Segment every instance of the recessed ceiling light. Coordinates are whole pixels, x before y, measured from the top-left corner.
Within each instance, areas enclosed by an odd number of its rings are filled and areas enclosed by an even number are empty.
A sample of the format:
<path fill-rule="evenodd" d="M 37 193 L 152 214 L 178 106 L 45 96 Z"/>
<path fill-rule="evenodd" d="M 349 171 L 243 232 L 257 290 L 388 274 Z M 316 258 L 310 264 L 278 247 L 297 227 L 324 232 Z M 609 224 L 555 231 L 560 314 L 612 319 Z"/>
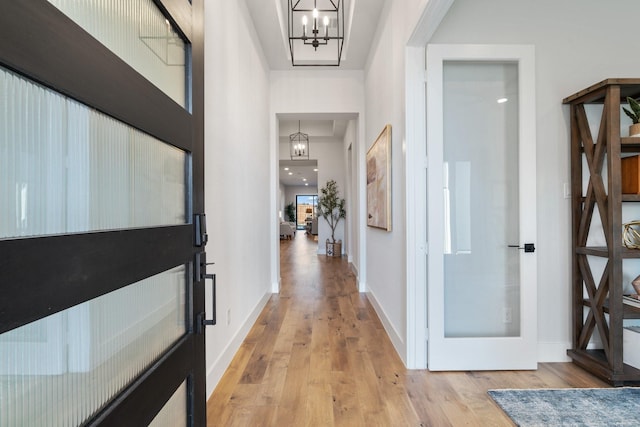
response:
<path fill-rule="evenodd" d="M 306 183 L 305 182 L 305 186 L 308 186 L 310 184 Z"/>
<path fill-rule="evenodd" d="M 497 103 L 502 104 L 502 103 L 506 103 L 508 100 L 508 98 L 499 98 L 498 100 L 497 98 Z"/>
<path fill-rule="evenodd" d="M 308 180 L 305 178 L 301 179 L 306 182 Z"/>
<path fill-rule="evenodd" d="M 318 168 L 316 168 L 312 169 L 316 172 L 318 172 Z"/>
<path fill-rule="evenodd" d="M 293 172 L 288 172 L 288 175 L 293 175 Z"/>
<path fill-rule="evenodd" d="M 287 171 L 289 170 L 289 167 L 284 167 L 284 170 Z"/>

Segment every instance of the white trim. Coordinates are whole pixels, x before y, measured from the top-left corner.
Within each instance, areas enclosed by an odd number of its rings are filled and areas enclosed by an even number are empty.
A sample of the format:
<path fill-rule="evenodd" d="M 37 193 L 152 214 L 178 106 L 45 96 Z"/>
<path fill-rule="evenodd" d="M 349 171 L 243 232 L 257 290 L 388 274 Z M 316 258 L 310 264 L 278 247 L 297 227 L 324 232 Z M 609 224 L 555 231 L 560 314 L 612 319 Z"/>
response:
<path fill-rule="evenodd" d="M 425 59 L 425 47 L 455 0 L 429 0 L 409 40 L 405 51 L 406 77 L 405 89 L 406 163 L 405 185 L 406 189 L 406 251 L 407 255 L 406 266 L 407 283 L 406 298 L 407 307 L 406 316 L 407 327 L 406 346 L 406 364 L 409 369 L 425 369 L 427 364 L 427 320 L 426 227 L 426 132 Z"/>
<path fill-rule="evenodd" d="M 401 335 L 394 328 L 392 323 L 372 292 L 366 292 L 367 297 L 374 309 L 394 347 L 401 359 L 406 362 L 406 354 L 404 354 L 405 348 L 405 343 L 402 339 Z"/>
<path fill-rule="evenodd" d="M 281 280 L 280 273 L 280 254 L 279 219 L 278 215 L 279 209 L 278 205 L 279 201 L 279 146 L 278 142 L 279 126 L 279 122 L 277 114 L 272 114 L 270 120 L 270 127 L 272 135 L 270 139 L 270 190 L 270 224 L 272 224 L 270 228 L 270 237 L 272 250 L 270 255 L 272 292 L 279 293 Z"/>
<path fill-rule="evenodd" d="M 367 195 L 366 182 L 366 157 L 367 145 L 364 140 L 365 130 L 365 123 L 364 110 L 358 114 L 357 121 L 357 139 L 358 141 L 356 154 L 357 158 L 356 164 L 358 168 L 354 171 L 357 181 L 356 183 L 358 191 L 357 200 L 359 206 L 358 211 L 360 219 L 357 221 L 359 229 L 358 236 L 360 240 L 356 243 L 359 245 L 358 258 L 359 256 L 358 277 L 358 288 L 359 292 L 363 293 L 367 291 L 366 281 L 367 277 L 367 238 L 367 226 L 365 216 L 367 211 L 366 200 Z"/>
<path fill-rule="evenodd" d="M 356 178 L 357 191 L 356 200 L 360 212 L 366 212 L 366 174 L 362 171 L 366 171 L 366 145 L 363 140 L 364 130 L 364 114 L 361 107 L 360 111 L 351 112 L 319 113 L 290 113 L 272 112 L 270 128 L 272 132 L 270 140 L 270 209 L 271 223 L 275 224 L 270 232 L 271 246 L 271 280 L 273 293 L 279 293 L 281 280 L 280 273 L 280 240 L 278 232 L 279 174 L 279 120 L 283 117 L 298 116 L 308 114 L 315 116 L 322 115 L 329 117 L 347 116 L 355 119 L 357 126 L 356 137 L 352 143 L 356 148 L 355 155 L 357 156 L 356 169 L 351 171 Z M 346 228 L 355 228 L 356 221 L 359 232 L 358 241 L 353 243 L 359 245 L 358 257 L 359 263 L 358 269 L 359 273 L 359 292 L 366 292 L 366 221 L 356 220 L 357 216 L 351 215 L 347 211 L 347 220 L 349 224 Z M 326 248 L 320 243 L 317 255 L 326 255 Z M 343 246 L 343 254 L 347 247 Z M 345 170 L 345 175 L 350 171 Z"/>
<path fill-rule="evenodd" d="M 352 272 L 356 278 L 356 280 L 359 276 L 358 268 L 357 267 L 352 261 L 347 261 L 349 262 L 349 266 Z"/>
<path fill-rule="evenodd" d="M 407 369 L 425 369 L 427 364 L 427 339 L 426 254 L 425 250 L 426 244 L 426 204 L 422 203 L 426 193 L 426 122 L 426 104 L 424 74 L 425 49 L 421 47 L 406 47 L 406 54 L 406 146 L 406 221 L 407 227 L 406 240 L 407 310 L 406 314 L 407 328 Z"/>
<path fill-rule="evenodd" d="M 271 297 L 272 293 L 265 293 L 265 294 L 250 313 L 236 333 L 231 339 L 224 350 L 220 354 L 217 360 L 210 364 L 207 364 L 208 368 L 206 381 L 207 387 L 207 398 L 211 397 L 212 394 L 226 370 L 230 365 L 235 355 Z"/>
<path fill-rule="evenodd" d="M 573 348 L 571 342 L 567 341 L 568 342 L 538 342 L 538 362 L 543 363 L 566 362 L 570 362 L 571 360 L 566 353 L 567 349 Z"/>
<path fill-rule="evenodd" d="M 428 43 L 435 32 L 446 15 L 454 0 L 428 0 L 425 9 L 408 41 L 408 46 L 425 48 L 423 47 Z"/>

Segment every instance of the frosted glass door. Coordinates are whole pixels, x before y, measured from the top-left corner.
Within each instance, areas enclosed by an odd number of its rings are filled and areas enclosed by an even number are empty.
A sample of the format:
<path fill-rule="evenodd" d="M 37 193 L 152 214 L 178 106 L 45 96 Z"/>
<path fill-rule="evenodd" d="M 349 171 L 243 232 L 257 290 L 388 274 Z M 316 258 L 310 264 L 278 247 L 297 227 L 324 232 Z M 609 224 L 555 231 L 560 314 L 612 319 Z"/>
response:
<path fill-rule="evenodd" d="M 440 274 L 430 276 L 429 286 L 433 309 L 430 328 L 430 369 L 502 369 L 535 368 L 535 312 L 531 294 L 535 295 L 535 267 L 533 245 L 524 250 L 524 243 L 535 244 L 535 191 L 531 192 L 531 185 L 535 186 L 535 151 L 522 143 L 527 140 L 521 122 L 534 119 L 521 111 L 523 83 L 521 79 L 522 64 L 516 59 L 467 60 L 447 57 L 440 59 L 441 117 L 438 122 L 441 127 L 440 152 L 434 156 L 439 164 L 429 172 L 441 174 L 440 188 L 430 192 L 430 201 L 441 210 L 441 228 L 436 225 L 437 217 L 430 218 L 429 261 Z"/>
<path fill-rule="evenodd" d="M 518 129 L 518 82 L 517 63 L 478 63 L 447 61 L 444 65 L 444 108 L 445 252 L 444 256 L 445 316 L 445 337 L 491 337 L 518 336 L 520 332 L 519 236 Z M 460 107 L 465 110 L 463 124 L 459 119 Z M 513 242 L 516 248 L 508 247 Z"/>

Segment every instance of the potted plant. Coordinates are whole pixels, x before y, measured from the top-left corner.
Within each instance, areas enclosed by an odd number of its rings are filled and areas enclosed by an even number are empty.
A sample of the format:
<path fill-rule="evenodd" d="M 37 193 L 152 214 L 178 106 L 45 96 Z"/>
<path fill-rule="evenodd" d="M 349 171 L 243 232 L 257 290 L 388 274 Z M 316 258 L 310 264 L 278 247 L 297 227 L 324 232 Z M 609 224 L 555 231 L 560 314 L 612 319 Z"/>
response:
<path fill-rule="evenodd" d="M 295 216 L 295 207 L 293 202 L 292 202 L 285 207 L 285 214 L 287 218 L 287 221 L 294 223 L 295 223 L 296 219 Z"/>
<path fill-rule="evenodd" d="M 331 241 L 326 240 L 326 252 L 327 256 L 333 256 L 340 257 L 342 254 L 341 248 L 342 240 L 335 241 L 335 230 L 340 220 L 346 217 L 345 204 L 345 200 L 340 198 L 337 183 L 333 180 L 329 180 L 324 187 L 320 188 L 320 194 L 317 207 L 318 215 L 325 219 L 331 228 Z"/>
<path fill-rule="evenodd" d="M 633 123 L 629 128 L 629 136 L 640 136 L 640 103 L 631 97 L 627 97 L 627 101 L 631 110 L 624 107 L 623 106 L 623 110 L 627 116 L 631 118 Z"/>

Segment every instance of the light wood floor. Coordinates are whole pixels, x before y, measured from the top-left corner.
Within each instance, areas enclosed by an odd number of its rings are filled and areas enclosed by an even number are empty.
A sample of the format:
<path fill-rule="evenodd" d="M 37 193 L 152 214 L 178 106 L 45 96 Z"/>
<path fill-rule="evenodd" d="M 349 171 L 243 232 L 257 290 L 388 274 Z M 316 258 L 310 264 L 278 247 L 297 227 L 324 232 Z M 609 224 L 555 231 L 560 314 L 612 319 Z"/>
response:
<path fill-rule="evenodd" d="M 571 363 L 544 363 L 535 371 L 511 372 L 454 372 L 440 373 L 405 369 L 367 298 L 357 292 L 355 279 L 345 260 L 315 255 L 316 243 L 299 231 L 293 240 L 281 241 L 281 293 L 272 297 L 234 358 L 208 403 L 208 426 L 502 426 L 513 425 L 487 395 L 487 390 L 494 388 L 535 388 L 602 387 L 608 386 Z"/>

